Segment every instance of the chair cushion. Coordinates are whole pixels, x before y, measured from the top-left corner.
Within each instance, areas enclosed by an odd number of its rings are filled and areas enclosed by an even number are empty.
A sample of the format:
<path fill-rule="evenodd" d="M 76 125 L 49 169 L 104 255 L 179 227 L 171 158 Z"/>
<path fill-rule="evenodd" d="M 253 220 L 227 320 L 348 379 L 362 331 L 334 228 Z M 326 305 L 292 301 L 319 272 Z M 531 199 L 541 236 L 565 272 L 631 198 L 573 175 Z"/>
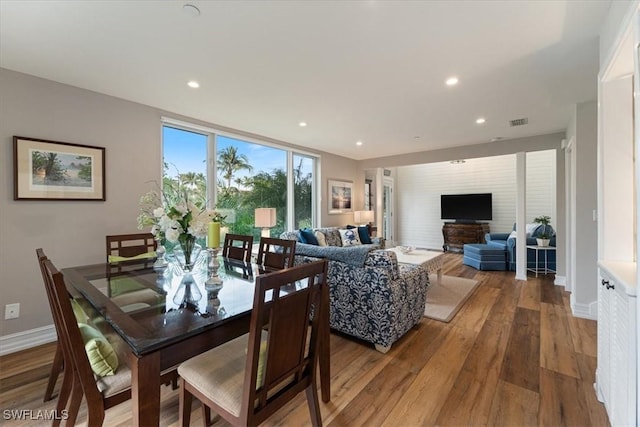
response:
<path fill-rule="evenodd" d="M 126 362 L 131 351 L 127 343 L 108 325 L 103 325 L 104 329 L 100 327 L 100 330 L 112 346 L 118 356 L 119 364 L 116 374 L 102 377 L 95 375 L 96 383 L 98 390 L 106 397 L 117 394 L 121 391 L 131 387 L 131 371 Z"/>
<path fill-rule="evenodd" d="M 102 333 L 93 327 L 83 323 L 79 323 L 78 326 L 84 342 L 87 355 L 89 362 L 94 373 L 101 377 L 114 375 L 118 367 L 118 357 L 112 345 Z"/>
<path fill-rule="evenodd" d="M 151 251 L 151 252 L 144 253 L 131 257 L 126 257 L 114 255 L 109 255 L 108 258 L 108 262 L 111 263 L 115 263 L 123 261 L 133 260 L 140 259 L 152 258 L 156 257 L 156 253 L 155 251 Z"/>
<path fill-rule="evenodd" d="M 246 350 L 248 342 L 248 333 L 235 339 L 192 358 L 181 364 L 178 368 L 179 375 L 200 392 L 209 397 L 213 402 L 222 407 L 235 416 L 239 416 L 241 407 L 245 368 L 247 355 Z"/>
<path fill-rule="evenodd" d="M 161 298 L 158 293 L 150 289 L 143 289 L 120 294 L 112 297 L 111 300 L 117 305 L 121 307 L 128 306 L 134 304 L 143 303 L 147 306 L 153 306 L 157 305 Z"/>

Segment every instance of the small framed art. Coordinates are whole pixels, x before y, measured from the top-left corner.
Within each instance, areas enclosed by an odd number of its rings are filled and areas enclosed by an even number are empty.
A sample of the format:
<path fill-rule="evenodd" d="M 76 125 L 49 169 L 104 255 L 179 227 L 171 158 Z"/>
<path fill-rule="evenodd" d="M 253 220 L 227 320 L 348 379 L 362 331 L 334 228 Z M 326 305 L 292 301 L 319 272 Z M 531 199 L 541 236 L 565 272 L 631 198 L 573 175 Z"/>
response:
<path fill-rule="evenodd" d="M 14 200 L 105 200 L 105 148 L 85 145 L 14 136 Z"/>
<path fill-rule="evenodd" d="M 353 187 L 353 183 L 348 181 L 328 180 L 328 214 L 339 214 L 353 211 L 352 203 Z"/>

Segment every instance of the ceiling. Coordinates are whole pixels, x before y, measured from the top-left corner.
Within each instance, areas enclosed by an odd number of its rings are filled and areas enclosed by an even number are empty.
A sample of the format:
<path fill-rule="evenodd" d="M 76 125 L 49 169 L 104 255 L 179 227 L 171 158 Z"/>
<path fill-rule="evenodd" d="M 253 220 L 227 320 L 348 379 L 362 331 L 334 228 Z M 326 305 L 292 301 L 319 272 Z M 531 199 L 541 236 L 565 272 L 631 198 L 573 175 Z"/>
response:
<path fill-rule="evenodd" d="M 611 1 L 248 1 L 18 1 L 0 0 L 0 67 L 137 102 L 215 124 L 353 158 L 364 159 L 487 142 L 495 138 L 507 139 L 564 131 L 570 121 L 572 104 L 597 99 L 598 34 Z M 201 10 L 195 17 L 182 7 L 188 2 Z M 528 118 L 528 124 L 511 128 L 510 120 Z M 444 80 L 457 75 L 459 84 L 449 87 Z M 200 89 L 188 88 L 187 81 L 198 80 Z M 478 117 L 486 118 L 485 124 L 475 124 Z"/>

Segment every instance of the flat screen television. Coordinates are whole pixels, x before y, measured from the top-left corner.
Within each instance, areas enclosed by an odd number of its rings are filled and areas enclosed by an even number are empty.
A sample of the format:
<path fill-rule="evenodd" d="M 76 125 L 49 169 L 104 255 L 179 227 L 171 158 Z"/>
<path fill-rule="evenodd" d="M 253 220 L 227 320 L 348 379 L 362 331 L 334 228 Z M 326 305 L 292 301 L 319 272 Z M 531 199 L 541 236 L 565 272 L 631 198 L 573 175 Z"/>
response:
<path fill-rule="evenodd" d="M 441 195 L 441 219 L 448 220 L 454 220 L 458 222 L 472 222 L 482 220 L 492 220 L 492 193 L 479 193 L 477 194 L 465 194 Z"/>

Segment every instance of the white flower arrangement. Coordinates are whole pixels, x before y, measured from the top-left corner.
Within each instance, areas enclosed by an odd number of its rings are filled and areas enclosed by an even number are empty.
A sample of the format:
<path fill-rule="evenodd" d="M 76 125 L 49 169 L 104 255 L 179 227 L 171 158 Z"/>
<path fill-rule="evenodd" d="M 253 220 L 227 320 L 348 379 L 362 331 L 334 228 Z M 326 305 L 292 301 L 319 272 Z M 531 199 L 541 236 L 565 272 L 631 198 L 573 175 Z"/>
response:
<path fill-rule="evenodd" d="M 189 199 L 189 194 L 185 191 L 179 191 L 178 197 L 169 197 L 163 192 L 151 191 L 140 198 L 140 213 L 137 219 L 139 230 L 151 225 L 151 233 L 161 240 L 165 239 L 173 244 L 179 242 L 180 236 L 190 235 L 196 238 L 206 238 L 209 222 L 221 222 L 225 218 L 215 210 L 200 207 Z M 175 199 L 175 203 L 170 202 Z"/>

